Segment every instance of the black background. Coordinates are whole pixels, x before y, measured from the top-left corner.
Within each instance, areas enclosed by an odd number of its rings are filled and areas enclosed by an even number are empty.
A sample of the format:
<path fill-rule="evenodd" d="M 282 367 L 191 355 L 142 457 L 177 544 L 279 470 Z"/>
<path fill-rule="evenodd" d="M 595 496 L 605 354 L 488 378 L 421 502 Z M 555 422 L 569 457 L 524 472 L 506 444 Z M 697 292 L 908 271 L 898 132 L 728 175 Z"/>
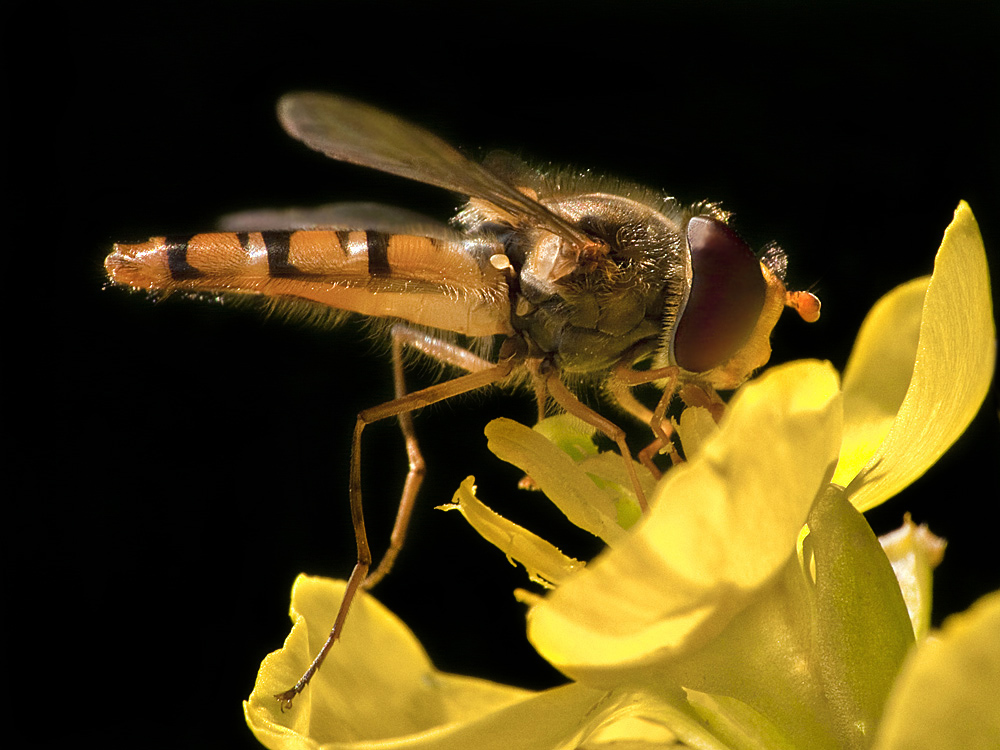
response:
<path fill-rule="evenodd" d="M 272 110 L 279 95 L 294 88 L 336 91 L 379 105 L 470 149 L 497 147 L 636 180 L 689 200 L 722 200 L 753 245 L 776 239 L 790 252 L 792 285 L 814 288 L 824 301 L 824 317 L 811 327 L 787 315 L 774 334 L 774 362 L 817 356 L 842 367 L 864 313 L 890 287 L 926 272 L 959 199 L 967 199 L 977 215 L 996 276 L 1000 232 L 997 4 L 949 1 L 892 3 L 526 3 L 478 4 L 217 3 L 50 12 L 42 3 L 8 4 L 8 98 L 6 263 L 8 476 L 6 553 L 8 656 L 20 669 L 7 686 L 21 711 L 41 711 L 33 726 L 45 737 L 70 741 L 95 732 L 112 746 L 254 747 L 240 712 L 261 658 L 286 637 L 288 591 L 298 571 L 343 577 L 355 556 L 345 493 L 349 440 L 356 411 L 391 396 L 385 349 L 353 326 L 320 332 L 229 307 L 171 299 L 160 304 L 104 285 L 102 262 L 112 242 L 208 228 L 225 211 L 349 200 L 382 200 L 447 218 L 457 203 L 454 195 L 326 160 L 282 134 Z M 540 689 L 560 681 L 524 641 L 522 609 L 509 594 L 526 580 L 457 516 L 433 512 L 469 473 L 477 476 L 481 497 L 506 514 L 547 530 L 555 520 L 539 498 L 514 492 L 517 474 L 487 453 L 481 427 L 496 415 L 532 420 L 530 398 L 490 393 L 435 407 L 416 420 L 430 469 L 406 551 L 376 594 L 414 629 L 441 668 Z M 966 607 L 1000 582 L 989 520 L 998 500 L 996 392 L 950 454 L 913 487 L 869 516 L 880 534 L 896 526 L 907 509 L 952 543 L 937 579 L 937 618 Z M 366 432 L 365 486 L 371 543 L 380 551 L 387 537 L 406 459 L 394 424 Z M 583 539 L 560 537 L 570 552 L 587 553 Z"/>

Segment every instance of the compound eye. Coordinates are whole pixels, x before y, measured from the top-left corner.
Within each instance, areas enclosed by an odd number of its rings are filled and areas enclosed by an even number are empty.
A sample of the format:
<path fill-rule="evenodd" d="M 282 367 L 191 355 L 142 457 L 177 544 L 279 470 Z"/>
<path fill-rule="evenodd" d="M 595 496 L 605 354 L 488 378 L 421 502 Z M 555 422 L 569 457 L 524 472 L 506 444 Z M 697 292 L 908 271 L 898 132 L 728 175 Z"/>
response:
<path fill-rule="evenodd" d="M 676 364 L 690 372 L 706 372 L 724 363 L 740 349 L 754 329 L 764 305 L 766 286 L 759 263 L 747 244 L 728 226 L 720 221 L 705 217 L 694 217 L 687 225 L 687 237 L 692 263 L 692 284 L 689 297 L 675 331 L 673 347 Z"/>

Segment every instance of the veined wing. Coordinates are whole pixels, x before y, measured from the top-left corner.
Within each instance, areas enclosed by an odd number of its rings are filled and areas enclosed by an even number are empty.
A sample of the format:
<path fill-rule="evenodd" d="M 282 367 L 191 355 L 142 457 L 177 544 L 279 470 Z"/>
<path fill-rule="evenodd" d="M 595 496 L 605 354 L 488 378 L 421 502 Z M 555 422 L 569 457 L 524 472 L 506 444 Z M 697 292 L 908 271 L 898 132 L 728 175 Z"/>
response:
<path fill-rule="evenodd" d="M 594 244 L 592 240 L 565 221 L 486 170 L 431 133 L 380 110 L 339 96 L 312 92 L 298 92 L 283 96 L 278 105 L 279 119 L 287 132 L 310 147 L 334 159 L 368 167 L 485 200 L 516 217 L 548 230 L 564 239 L 577 251 Z"/>

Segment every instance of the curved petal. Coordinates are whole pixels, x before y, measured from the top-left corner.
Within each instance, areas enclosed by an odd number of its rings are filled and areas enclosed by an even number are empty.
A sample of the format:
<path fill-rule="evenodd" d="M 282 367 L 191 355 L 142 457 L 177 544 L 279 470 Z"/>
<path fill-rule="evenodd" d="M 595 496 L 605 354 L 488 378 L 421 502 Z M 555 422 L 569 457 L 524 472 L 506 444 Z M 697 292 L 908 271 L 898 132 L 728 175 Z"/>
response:
<path fill-rule="evenodd" d="M 522 469 L 573 524 L 612 544 L 625 533 L 618 519 L 627 514 L 620 506 L 624 503 L 615 493 L 600 487 L 580 464 L 597 455 L 597 450 L 587 433 L 581 433 L 579 420 L 563 415 L 543 420 L 533 429 L 504 418 L 492 420 L 485 429 L 489 449 L 501 459 Z"/>
<path fill-rule="evenodd" d="M 479 534 L 505 554 L 509 561 L 521 563 L 526 569 L 531 580 L 546 587 L 557 585 L 574 573 L 584 567 L 584 563 L 565 555 L 555 546 L 524 528 L 502 517 L 483 504 L 476 496 L 474 478 L 469 476 L 462 483 L 454 495 L 452 504 L 437 507 L 442 510 L 458 510 Z"/>
<path fill-rule="evenodd" d="M 370 741 L 388 741 L 452 727 L 534 697 L 536 693 L 485 681 L 438 672 L 407 627 L 369 595 L 359 594 L 350 611 L 349 625 L 306 690 L 297 697 L 291 710 L 282 712 L 274 695 L 293 685 L 326 638 L 344 592 L 345 582 L 299 575 L 293 587 L 291 613 L 295 624 L 282 649 L 267 656 L 262 663 L 254 689 L 244 706 L 247 722 L 260 742 L 273 750 L 311 750 L 321 747 L 359 747 Z"/>
<path fill-rule="evenodd" d="M 649 514 L 638 529 L 561 586 L 529 612 L 529 638 L 546 659 L 573 677 L 618 682 L 623 670 L 642 667 L 682 654 L 718 632 L 746 604 L 749 593 L 769 579 L 795 551 L 797 535 L 821 486 L 830 477 L 840 443 L 840 401 L 837 374 L 828 363 L 800 362 L 771 370 L 736 394 L 719 430 L 691 462 L 677 467 L 659 484 Z"/>
<path fill-rule="evenodd" d="M 893 425 L 912 378 L 918 348 L 921 317 L 930 277 L 923 277 L 898 286 L 876 302 L 862 324 L 843 375 L 844 411 L 844 434 L 838 466 L 833 479 L 833 483 L 846 487 L 872 458 Z"/>
<path fill-rule="evenodd" d="M 901 491 L 925 472 L 963 432 L 974 417 L 987 393 L 994 369 L 996 344 L 987 262 L 977 223 L 967 203 L 961 202 L 944 236 L 924 301 L 914 368 L 906 393 L 887 435 L 846 490 L 852 502 L 861 511 L 870 509 Z M 845 409 L 863 399 L 845 376 Z M 871 370 L 870 365 L 858 365 L 863 370 Z M 857 455 L 851 461 L 852 465 L 859 463 Z M 854 418 L 845 412 L 848 423 Z"/>
<path fill-rule="evenodd" d="M 874 747 L 878 750 L 928 750 L 942 748 L 962 748 L 966 750 L 986 750 L 996 747 L 1000 734 L 1000 708 L 997 703 L 1000 687 L 1000 592 L 995 592 L 982 598 L 966 612 L 949 618 L 937 638 L 930 638 L 913 651 L 902 669 L 887 703 L 883 721 Z"/>
<path fill-rule="evenodd" d="M 701 448 L 718 430 L 718 426 L 711 415 L 708 409 L 701 407 L 688 407 L 682 412 L 679 423 L 675 428 L 680 439 L 687 459 L 691 460 L 700 452 Z"/>

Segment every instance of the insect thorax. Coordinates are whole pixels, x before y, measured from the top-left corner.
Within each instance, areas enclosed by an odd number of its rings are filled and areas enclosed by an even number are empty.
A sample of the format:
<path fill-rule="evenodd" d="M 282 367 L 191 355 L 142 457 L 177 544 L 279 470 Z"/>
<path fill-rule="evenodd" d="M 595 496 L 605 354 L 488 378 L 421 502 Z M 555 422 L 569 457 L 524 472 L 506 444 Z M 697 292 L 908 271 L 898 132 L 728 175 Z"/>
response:
<path fill-rule="evenodd" d="M 608 248 L 597 263 L 589 267 L 581 266 L 568 275 L 552 279 L 552 257 L 562 249 L 562 240 L 548 231 L 532 227 L 511 227 L 499 233 L 518 277 L 512 287 L 512 324 L 542 353 L 550 356 L 561 371 L 582 374 L 599 374 L 608 370 L 633 348 L 650 355 L 670 333 L 684 302 L 690 279 L 690 264 L 682 232 L 683 212 L 671 201 L 660 201 L 660 211 L 628 197 L 596 192 L 542 201 L 545 206 Z"/>

